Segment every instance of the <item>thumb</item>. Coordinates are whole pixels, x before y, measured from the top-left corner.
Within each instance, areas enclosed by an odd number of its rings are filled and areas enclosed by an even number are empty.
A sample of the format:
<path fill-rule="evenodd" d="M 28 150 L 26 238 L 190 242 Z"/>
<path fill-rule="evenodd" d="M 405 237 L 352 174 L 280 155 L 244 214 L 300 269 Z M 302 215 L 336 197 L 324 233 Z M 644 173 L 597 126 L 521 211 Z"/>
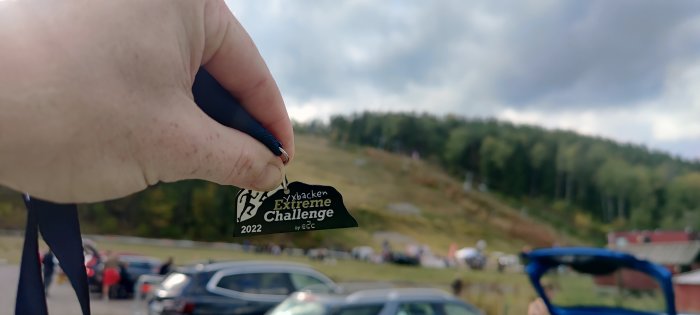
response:
<path fill-rule="evenodd" d="M 161 124 L 164 129 L 161 133 L 164 137 L 158 140 L 161 144 L 153 147 L 163 151 L 156 154 L 161 157 L 154 160 L 168 161 L 164 163 L 156 162 L 155 167 L 160 171 L 162 181 L 169 182 L 186 179 L 201 179 L 224 185 L 233 185 L 238 187 L 262 191 L 270 190 L 276 187 L 281 183 L 283 176 L 283 164 L 280 158 L 274 155 L 262 143 L 239 131 L 222 125 L 215 121 L 199 110 L 192 100 L 186 98 L 185 115 L 173 115 L 172 120 Z"/>
<path fill-rule="evenodd" d="M 281 142 L 291 160 L 294 156 L 294 139 L 292 125 L 288 115 L 280 92 L 275 81 L 251 38 L 227 7 L 225 1 L 208 1 L 205 10 L 205 42 L 202 63 L 212 76 L 241 103 L 243 108 Z"/>

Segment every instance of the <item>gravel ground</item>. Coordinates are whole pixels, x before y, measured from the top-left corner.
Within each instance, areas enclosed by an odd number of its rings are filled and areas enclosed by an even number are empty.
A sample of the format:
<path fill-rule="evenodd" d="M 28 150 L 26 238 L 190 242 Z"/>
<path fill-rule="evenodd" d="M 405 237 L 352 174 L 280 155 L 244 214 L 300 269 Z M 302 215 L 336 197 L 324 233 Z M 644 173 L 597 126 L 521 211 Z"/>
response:
<path fill-rule="evenodd" d="M 80 308 L 76 297 L 69 283 L 67 281 L 61 284 L 54 283 L 50 289 L 48 301 L 49 313 L 58 315 L 69 314 L 80 315 Z M 0 314 L 5 315 L 14 314 L 15 297 L 19 271 L 19 267 L 15 265 L 0 265 Z M 145 307 L 136 308 L 133 300 L 120 300 L 104 301 L 95 296 L 91 302 L 92 315 L 122 315 L 145 314 Z"/>

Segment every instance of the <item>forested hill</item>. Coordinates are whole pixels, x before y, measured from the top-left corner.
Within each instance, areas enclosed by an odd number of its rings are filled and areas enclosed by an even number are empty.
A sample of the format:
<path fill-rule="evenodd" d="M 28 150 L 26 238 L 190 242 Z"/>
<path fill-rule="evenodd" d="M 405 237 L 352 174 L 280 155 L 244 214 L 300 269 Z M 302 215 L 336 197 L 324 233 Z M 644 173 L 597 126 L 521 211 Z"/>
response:
<path fill-rule="evenodd" d="M 572 132 L 546 130 L 538 127 L 517 125 L 494 120 L 470 120 L 452 116 L 442 117 L 405 113 L 365 113 L 348 116 L 334 116 L 327 126 L 316 124 L 301 126 L 301 130 L 314 131 L 324 130 L 335 143 L 364 145 L 408 155 L 416 155 L 439 164 L 451 174 L 462 180 L 470 180 L 475 188 L 480 185 L 522 205 L 538 205 L 570 218 L 588 222 L 608 224 L 613 228 L 666 228 L 671 229 L 700 228 L 700 164 L 636 145 L 619 143 L 606 139 L 583 136 Z"/>

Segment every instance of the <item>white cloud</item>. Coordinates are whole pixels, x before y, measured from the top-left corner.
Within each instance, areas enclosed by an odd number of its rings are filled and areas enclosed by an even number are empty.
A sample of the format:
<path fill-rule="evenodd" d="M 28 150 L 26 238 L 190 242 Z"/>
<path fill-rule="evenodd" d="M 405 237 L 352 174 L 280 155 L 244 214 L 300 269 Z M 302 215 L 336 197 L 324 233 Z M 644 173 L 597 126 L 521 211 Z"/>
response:
<path fill-rule="evenodd" d="M 603 136 L 615 139 L 619 141 L 634 142 L 641 142 L 648 139 L 648 120 L 639 111 L 622 109 L 595 109 L 579 111 L 558 111 L 554 112 L 530 109 L 520 110 L 522 109 L 507 108 L 496 114 L 497 118 L 520 124 L 525 124 L 536 125 L 551 129 L 559 129 L 572 130 L 584 134 L 594 136 Z"/>
<path fill-rule="evenodd" d="M 632 1 L 593 0 L 584 2 L 545 0 L 468 1 L 446 0 L 429 2 L 417 0 L 393 1 L 295 1 L 270 0 L 266 1 L 230 1 L 229 4 L 255 41 L 279 85 L 293 118 L 302 121 L 367 110 L 427 112 L 437 114 L 453 113 L 471 117 L 496 117 L 510 121 L 565 129 L 668 149 L 694 158 L 700 150 L 688 147 L 688 143 L 700 143 L 700 49 L 700 2 L 680 0 L 669 3 L 650 0 Z"/>
<path fill-rule="evenodd" d="M 649 120 L 652 125 L 654 140 L 665 140 L 674 141 L 681 140 L 700 139 L 700 58 L 695 61 L 675 66 L 668 71 L 668 76 L 665 91 L 652 109 L 647 112 L 650 114 Z"/>
<path fill-rule="evenodd" d="M 497 113 L 496 117 L 517 123 L 537 125 L 546 127 L 573 130 L 584 134 L 609 137 L 617 140 L 651 144 L 661 144 L 665 142 L 693 141 L 700 140 L 700 59 L 695 61 L 676 66 L 668 70 L 663 91 L 658 97 L 632 107 L 598 106 L 592 106 L 588 109 L 579 108 L 551 110 L 552 106 L 534 106 L 528 109 L 504 108 Z M 695 148 L 688 148 L 689 151 L 695 152 Z"/>
<path fill-rule="evenodd" d="M 426 112 L 439 115 L 457 112 L 458 108 L 445 107 L 444 104 L 455 104 L 461 96 L 455 89 L 446 87 L 435 88 L 418 85 L 410 85 L 401 93 L 386 93 L 380 89 L 369 86 L 360 86 L 347 91 L 346 97 L 340 98 L 326 98 L 298 99 L 292 96 L 285 96 L 285 100 L 291 119 L 301 122 L 306 122 L 316 119 L 326 120 L 329 116 L 340 114 L 349 114 L 362 111 L 380 111 L 387 112 L 410 111 L 421 113 Z M 471 112 L 477 113 L 482 111 L 474 107 Z"/>

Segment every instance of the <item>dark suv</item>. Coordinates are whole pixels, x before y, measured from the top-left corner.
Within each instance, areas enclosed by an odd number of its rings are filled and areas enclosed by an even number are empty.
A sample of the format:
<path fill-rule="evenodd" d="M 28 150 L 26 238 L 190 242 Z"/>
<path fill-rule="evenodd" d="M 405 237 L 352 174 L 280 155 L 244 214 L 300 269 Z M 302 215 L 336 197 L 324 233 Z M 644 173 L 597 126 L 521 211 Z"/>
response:
<path fill-rule="evenodd" d="M 180 268 L 168 275 L 155 292 L 154 297 L 149 303 L 149 315 L 199 314 L 214 314 L 261 315 L 278 304 L 294 292 L 303 289 L 318 292 L 336 292 L 338 289 L 335 283 L 326 276 L 306 265 L 271 261 L 239 261 L 196 265 Z"/>

